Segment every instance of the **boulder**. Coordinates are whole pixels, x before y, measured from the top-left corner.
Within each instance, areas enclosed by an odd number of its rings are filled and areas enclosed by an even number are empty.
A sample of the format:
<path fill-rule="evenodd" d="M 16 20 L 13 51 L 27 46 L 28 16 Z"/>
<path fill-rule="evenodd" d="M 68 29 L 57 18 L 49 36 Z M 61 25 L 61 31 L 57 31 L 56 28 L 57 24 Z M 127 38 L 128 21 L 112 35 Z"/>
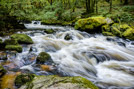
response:
<path fill-rule="evenodd" d="M 26 84 L 27 82 L 31 82 L 33 80 L 34 76 L 33 74 L 20 74 L 22 75 L 18 75 L 15 80 L 15 84 L 18 88 L 19 87 L 22 85 Z"/>
<path fill-rule="evenodd" d="M 123 37 L 125 37 L 127 39 L 134 40 L 134 29 L 130 28 L 129 28 L 123 33 Z"/>
<path fill-rule="evenodd" d="M 72 40 L 72 35 L 71 37 L 68 33 L 64 38 L 66 40 Z"/>
<path fill-rule="evenodd" d="M 0 77 L 2 77 L 5 73 L 6 75 L 6 71 L 0 63 Z"/>
<path fill-rule="evenodd" d="M 111 25 L 103 25 L 102 28 L 102 34 L 108 36 L 114 36 L 123 37 L 127 39 L 134 40 L 134 29 L 128 25 L 127 24 L 123 24 L 115 23 L 114 24 L 110 26 Z"/>
<path fill-rule="evenodd" d="M 44 32 L 48 34 L 51 34 L 55 32 L 53 29 L 45 29 Z"/>
<path fill-rule="evenodd" d="M 75 29 L 77 29 L 84 30 L 88 32 L 96 30 L 102 30 L 101 29 L 101 26 L 107 24 L 111 24 L 114 22 L 109 18 L 107 18 L 99 16 L 97 17 L 91 17 L 83 19 L 79 19 L 75 24 Z M 99 28 L 100 28 L 100 29 L 99 29 Z"/>
<path fill-rule="evenodd" d="M 18 45 L 6 45 L 5 48 L 7 50 L 11 50 L 19 52 L 22 52 L 22 46 Z"/>
<path fill-rule="evenodd" d="M 5 45 L 18 45 L 18 44 L 17 40 L 13 39 L 6 39 L 4 42 Z"/>
<path fill-rule="evenodd" d="M 99 88 L 95 86 L 92 82 L 82 77 L 61 77 L 53 75 L 48 75 L 50 76 L 35 76 L 33 80 L 30 82 L 26 84 L 21 86 L 19 89 L 66 89 L 64 88 L 69 89 L 99 89 Z"/>
<path fill-rule="evenodd" d="M 37 57 L 36 63 L 41 63 L 42 64 L 46 62 L 47 60 L 51 59 L 51 57 L 48 53 L 44 52 L 41 52 Z"/>
<path fill-rule="evenodd" d="M 24 34 L 13 34 L 12 36 L 11 34 L 11 39 L 15 39 L 19 42 L 17 43 L 24 44 L 33 44 L 33 41 L 32 40 L 28 35 Z"/>

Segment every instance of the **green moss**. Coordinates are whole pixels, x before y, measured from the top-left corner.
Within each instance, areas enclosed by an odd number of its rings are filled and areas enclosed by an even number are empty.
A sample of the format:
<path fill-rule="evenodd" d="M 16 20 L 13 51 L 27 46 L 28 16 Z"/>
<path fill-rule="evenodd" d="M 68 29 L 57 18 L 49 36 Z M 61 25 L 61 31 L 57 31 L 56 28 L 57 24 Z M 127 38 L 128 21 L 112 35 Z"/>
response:
<path fill-rule="evenodd" d="M 1 77 L 7 72 L 0 63 L 0 77 Z"/>
<path fill-rule="evenodd" d="M 45 29 L 44 32 L 48 33 L 46 34 L 51 34 L 55 32 L 53 29 Z"/>
<path fill-rule="evenodd" d="M 19 87 L 27 83 L 27 82 L 31 82 L 33 80 L 34 76 L 33 74 L 20 74 L 22 75 L 18 75 L 15 80 L 15 84 L 18 88 Z"/>
<path fill-rule="evenodd" d="M 103 35 L 108 36 L 116 36 L 114 35 L 110 32 L 102 32 Z"/>
<path fill-rule="evenodd" d="M 78 20 L 75 24 L 75 29 L 85 30 L 86 32 L 87 29 L 92 31 L 93 30 L 98 29 L 96 30 L 100 30 L 97 28 L 99 28 L 103 25 L 106 24 L 110 24 L 114 22 L 110 19 L 103 17 L 99 16 L 97 17 L 91 17 L 83 19 Z"/>
<path fill-rule="evenodd" d="M 41 52 L 38 56 L 36 62 L 37 63 L 44 63 L 52 57 L 47 53 L 45 52 Z"/>
<path fill-rule="evenodd" d="M 5 45 L 18 45 L 18 44 L 17 40 L 13 39 L 6 39 L 4 42 Z"/>
<path fill-rule="evenodd" d="M 7 50 L 14 50 L 18 52 L 22 52 L 22 46 L 18 45 L 6 45 L 5 48 Z"/>
<path fill-rule="evenodd" d="M 48 75 L 50 76 L 35 76 L 33 80 L 30 82 L 20 87 L 22 88 L 19 89 L 40 89 L 38 88 L 43 89 L 51 88 L 53 89 L 54 86 L 54 88 L 56 87 L 58 89 L 61 87 L 63 87 L 63 86 L 67 88 L 65 89 L 90 89 L 88 88 L 93 89 L 98 89 L 98 87 L 97 87 L 90 81 L 82 77 L 61 77 L 53 75 Z M 68 85 L 69 83 L 69 87 Z"/>
<path fill-rule="evenodd" d="M 124 32 L 125 31 L 130 28 L 132 28 L 126 24 L 121 24 L 120 27 L 120 31 Z"/>
<path fill-rule="evenodd" d="M 115 35 L 119 37 L 122 37 L 122 33 L 121 32 L 118 28 L 114 27 L 112 27 L 111 32 Z"/>
<path fill-rule="evenodd" d="M 130 28 L 128 29 L 123 33 L 123 37 L 128 38 L 126 39 L 134 40 L 134 29 Z"/>
<path fill-rule="evenodd" d="M 2 44 L 3 43 L 1 38 L 0 40 L 0 44 Z"/>
<path fill-rule="evenodd" d="M 104 25 L 101 27 L 102 31 L 103 32 L 110 32 L 110 26 L 108 25 Z"/>
<path fill-rule="evenodd" d="M 13 39 L 15 39 L 19 42 L 17 43 L 28 44 L 33 44 L 33 42 L 31 38 L 25 34 L 15 34 L 11 35 L 12 40 Z"/>

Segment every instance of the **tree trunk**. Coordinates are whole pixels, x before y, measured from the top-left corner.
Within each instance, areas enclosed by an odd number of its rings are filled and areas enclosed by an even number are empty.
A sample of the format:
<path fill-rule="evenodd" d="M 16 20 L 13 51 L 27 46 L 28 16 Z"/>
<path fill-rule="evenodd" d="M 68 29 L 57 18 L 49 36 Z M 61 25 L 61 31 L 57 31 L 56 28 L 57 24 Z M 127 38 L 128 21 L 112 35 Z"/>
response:
<path fill-rule="evenodd" d="M 127 5 L 128 4 L 128 0 L 125 0 L 124 3 L 124 5 Z"/>
<path fill-rule="evenodd" d="M 94 0 L 86 0 L 86 9 L 87 13 L 93 13 L 94 11 L 94 4 L 95 6 Z"/>
<path fill-rule="evenodd" d="M 110 0 L 110 9 L 109 11 L 111 14 L 112 10 L 112 0 Z"/>

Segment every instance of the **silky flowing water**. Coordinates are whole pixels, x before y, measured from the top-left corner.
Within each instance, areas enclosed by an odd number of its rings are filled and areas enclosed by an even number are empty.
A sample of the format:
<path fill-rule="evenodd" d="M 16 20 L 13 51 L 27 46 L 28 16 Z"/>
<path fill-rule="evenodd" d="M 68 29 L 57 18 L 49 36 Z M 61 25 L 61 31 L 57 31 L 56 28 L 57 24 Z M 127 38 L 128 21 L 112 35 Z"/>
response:
<path fill-rule="evenodd" d="M 115 37 L 107 37 L 100 34 L 89 34 L 85 32 L 78 31 L 71 27 L 66 27 L 46 26 L 46 29 L 51 29 L 55 30 L 55 33 L 51 34 L 46 33 L 42 30 L 34 30 L 23 32 L 17 32 L 19 33 L 23 33 L 28 35 L 33 39 L 34 43 L 35 44 L 29 45 L 22 45 L 23 47 L 23 51 L 22 53 L 18 53 L 14 55 L 12 53 L 9 57 L 8 55 L 8 60 L 12 61 L 15 65 L 17 65 L 18 69 L 25 70 L 40 75 L 60 74 L 64 76 L 81 76 L 86 78 L 90 80 L 100 88 L 103 89 L 134 89 L 134 43 L 133 41 L 125 40 Z M 46 52 L 50 54 L 53 62 L 48 62 L 44 64 L 52 65 L 51 66 L 51 67 L 57 69 L 52 73 L 40 70 L 35 66 L 36 60 L 32 61 L 29 60 L 29 56 L 36 56 L 41 52 Z M 64 40 L 67 35 L 71 37 L 71 39 L 69 40 Z M 32 49 L 32 51 L 28 50 Z"/>

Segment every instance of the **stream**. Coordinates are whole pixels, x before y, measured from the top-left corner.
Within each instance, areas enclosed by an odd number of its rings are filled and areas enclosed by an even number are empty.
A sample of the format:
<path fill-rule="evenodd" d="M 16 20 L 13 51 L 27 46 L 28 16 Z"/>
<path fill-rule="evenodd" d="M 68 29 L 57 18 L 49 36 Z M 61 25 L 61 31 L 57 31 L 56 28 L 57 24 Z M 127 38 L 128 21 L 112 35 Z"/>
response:
<path fill-rule="evenodd" d="M 12 71 L 16 71 L 20 70 L 24 72 L 33 73 L 37 74 L 38 75 L 51 75 L 56 74 L 62 76 L 81 76 L 91 81 L 95 84 L 101 89 L 134 89 L 134 41 L 126 40 L 116 37 L 107 37 L 100 34 L 90 34 L 76 30 L 74 28 L 66 26 L 67 27 L 57 26 L 46 26 L 46 29 L 51 29 L 55 30 L 55 33 L 51 34 L 47 34 L 42 30 L 30 30 L 23 32 L 17 32 L 26 34 L 30 36 L 34 42 L 34 44 L 26 45 L 22 45 L 23 47 L 23 52 L 21 53 L 14 53 L 7 51 L 8 60 L 17 66 L 13 69 L 13 70 L 7 67 L 8 70 Z M 53 71 L 49 72 L 40 70 L 36 64 L 36 60 L 31 60 L 31 58 L 36 59 L 37 55 L 41 52 L 45 52 L 49 53 L 52 59 L 44 64 L 46 65 L 50 65 L 53 70 Z M 68 35 L 71 39 L 67 40 L 64 38 Z M 4 37 L 3 40 L 7 39 L 9 37 Z"/>

